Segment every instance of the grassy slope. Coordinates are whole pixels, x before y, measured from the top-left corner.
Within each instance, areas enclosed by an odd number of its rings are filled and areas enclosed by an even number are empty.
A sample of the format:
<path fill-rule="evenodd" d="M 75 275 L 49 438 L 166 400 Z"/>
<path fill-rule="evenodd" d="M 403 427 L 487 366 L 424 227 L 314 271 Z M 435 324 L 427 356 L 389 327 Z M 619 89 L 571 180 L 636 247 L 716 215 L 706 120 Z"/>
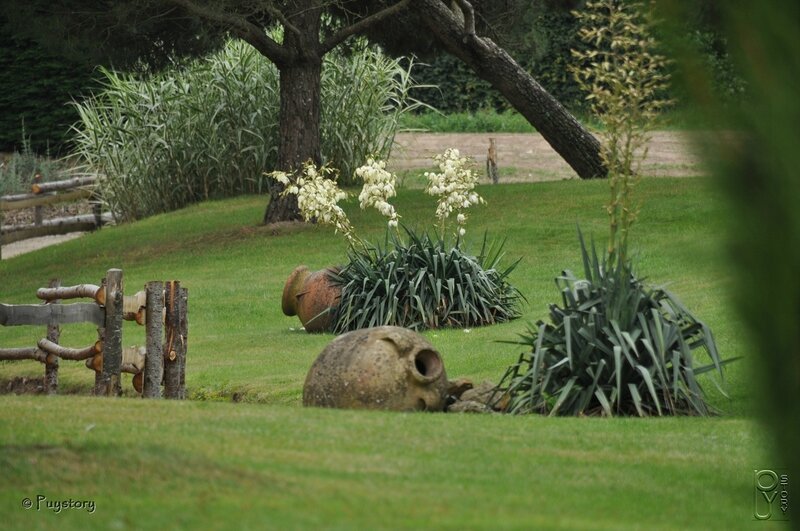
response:
<path fill-rule="evenodd" d="M 56 517 L 32 519 L 18 507 L 22 495 L 92 496 L 105 507 L 91 521 L 137 525 L 170 522 L 169 510 L 179 510 L 183 526 L 242 518 L 254 528 L 273 519 L 284 527 L 318 524 L 399 527 L 429 522 L 434 526 L 526 527 L 535 523 L 575 528 L 736 527 L 749 516 L 748 470 L 764 461 L 763 442 L 749 419 L 600 420 L 380 414 L 210 403 L 155 404 L 124 400 L 109 408 L 107 401 L 67 397 L 55 399 L 1 397 L 0 444 L 7 445 L 1 454 L 0 511 L 19 527 L 55 525 Z M 344 259 L 344 243 L 324 227 L 288 226 L 273 230 L 258 226 L 265 201 L 261 197 L 204 204 L 130 225 L 106 229 L 81 239 L 0 263 L 0 301 L 14 303 L 32 303 L 34 290 L 56 275 L 66 284 L 97 281 L 109 267 L 123 267 L 128 293 L 152 279 L 179 278 L 190 290 L 190 345 L 187 384 L 194 398 L 225 398 L 239 392 L 245 400 L 297 407 L 307 367 L 332 336 L 311 336 L 296 330 L 300 323 L 281 314 L 279 301 L 284 278 L 300 261 L 317 269 Z M 489 205 L 472 213 L 469 231 L 476 244 L 484 229 L 507 238 L 508 257 L 524 257 L 513 279 L 530 301 L 520 321 L 481 329 L 428 332 L 427 336 L 442 352 L 449 376 L 497 379 L 518 350 L 495 341 L 512 339 L 529 321 L 545 317 L 547 304 L 558 297 L 551 278 L 565 267 L 579 268 L 575 223 L 603 242 L 606 183 L 567 181 L 482 188 Z M 635 234 L 641 275 L 666 283 L 714 330 L 724 357 L 747 355 L 746 340 L 728 301 L 731 280 L 723 259 L 722 236 L 724 209 L 716 192 L 701 179 L 657 179 L 640 185 L 645 206 Z M 748 416 L 752 402 L 747 359 L 728 368 L 728 401 L 706 382 L 711 402 L 734 416 Z M 407 223 L 430 221 L 434 201 L 418 191 L 402 191 L 396 202 Z M 351 202 L 348 209 L 361 234 L 371 239 L 383 235 L 380 221 Z M 93 379 L 85 368 L 64 362 L 61 388 L 86 391 Z M 42 330 L 19 327 L 0 330 L 2 346 L 32 346 Z M 15 375 L 41 375 L 40 367 L 31 363 L 0 363 L 0 383 Z M 91 328 L 66 327 L 62 343 L 75 347 L 92 341 Z M 129 323 L 123 332 L 127 343 L 142 343 L 142 331 Z M 80 515 L 59 515 L 57 522 L 80 526 Z"/>

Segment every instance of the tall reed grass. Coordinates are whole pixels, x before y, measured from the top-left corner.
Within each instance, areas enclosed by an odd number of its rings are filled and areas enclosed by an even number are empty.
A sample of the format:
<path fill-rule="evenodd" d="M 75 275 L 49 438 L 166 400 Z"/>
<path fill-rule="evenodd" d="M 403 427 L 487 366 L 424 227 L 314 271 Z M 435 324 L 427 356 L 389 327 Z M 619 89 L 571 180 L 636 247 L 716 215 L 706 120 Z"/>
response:
<path fill-rule="evenodd" d="M 279 79 L 277 68 L 250 46 L 234 39 L 218 52 L 206 58 L 145 78 L 103 70 L 104 90 L 82 103 L 75 103 L 80 119 L 73 129 L 75 150 L 92 171 L 102 175 L 101 198 L 120 220 L 129 220 L 176 209 L 201 200 L 267 191 L 263 171 L 277 168 Z M 389 58 L 365 44 L 355 46 L 349 54 L 330 53 L 325 59 L 322 76 L 322 157 L 341 170 L 344 183 L 369 154 L 387 158 L 401 115 L 421 105 L 407 95 L 414 84 L 410 74 L 413 63 Z"/>

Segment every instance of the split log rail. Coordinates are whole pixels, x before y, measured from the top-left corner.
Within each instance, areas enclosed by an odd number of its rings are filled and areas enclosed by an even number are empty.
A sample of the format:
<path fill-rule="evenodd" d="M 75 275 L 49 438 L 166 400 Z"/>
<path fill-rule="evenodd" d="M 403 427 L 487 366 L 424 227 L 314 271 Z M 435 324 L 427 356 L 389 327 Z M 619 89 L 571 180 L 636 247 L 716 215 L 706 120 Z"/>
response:
<path fill-rule="evenodd" d="M 29 238 L 78 232 L 92 231 L 110 222 L 112 218 L 111 213 L 102 213 L 100 203 L 95 200 L 94 187 L 97 179 L 93 176 L 77 176 L 66 180 L 47 182 L 36 182 L 32 185 L 31 193 L 0 196 L 0 246 Z M 88 198 L 93 204 L 93 213 L 82 215 L 43 220 L 43 206 L 53 204 L 77 201 Z M 34 223 L 2 226 L 3 212 L 19 209 L 35 208 Z"/>
<path fill-rule="evenodd" d="M 123 291 L 123 272 L 118 269 L 110 269 L 100 285 L 86 284 L 64 287 L 54 279 L 47 288 L 40 288 L 35 295 L 45 303 L 36 305 L 12 305 L 0 303 L 0 325 L 47 325 L 47 335 L 32 348 L 0 348 L 0 361 L 35 360 L 45 365 L 44 393 L 57 394 L 59 360 L 85 361 L 86 367 L 95 371 L 94 395 L 118 396 L 122 393 L 120 376 L 122 372 L 133 374 L 133 388 L 145 398 L 160 398 L 163 383 L 165 398 L 185 399 L 185 370 L 188 334 L 188 291 L 177 281 L 155 281 L 146 283 L 145 290 L 126 297 Z M 98 340 L 84 348 L 69 348 L 59 344 L 60 325 L 82 322 L 92 323 L 98 326 Z M 122 343 L 122 321 L 131 321 L 146 327 L 146 346 L 123 349 Z M 93 302 L 62 304 L 62 300 L 88 298 Z"/>

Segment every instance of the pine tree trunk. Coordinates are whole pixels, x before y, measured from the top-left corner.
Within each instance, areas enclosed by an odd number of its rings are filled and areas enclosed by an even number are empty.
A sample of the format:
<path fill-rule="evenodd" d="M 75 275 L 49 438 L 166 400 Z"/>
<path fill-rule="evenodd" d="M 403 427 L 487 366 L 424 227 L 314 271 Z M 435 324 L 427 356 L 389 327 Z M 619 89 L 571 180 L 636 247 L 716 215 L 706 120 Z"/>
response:
<path fill-rule="evenodd" d="M 478 37 L 470 31 L 462 18 L 458 17 L 440 0 L 418 0 L 413 4 L 422 14 L 431 31 L 446 50 L 463 61 L 475 71 L 478 76 L 491 83 L 537 130 L 543 137 L 576 172 L 583 179 L 606 177 L 606 172 L 601 156 L 601 146 L 598 140 L 589 132 L 506 52 L 489 39 Z"/>
<path fill-rule="evenodd" d="M 280 65 L 280 103 L 279 126 L 278 169 L 288 172 L 296 171 L 305 162 L 310 160 L 319 166 L 321 162 L 320 130 L 321 122 L 320 112 L 321 106 L 321 71 L 322 61 L 315 49 L 319 30 L 319 12 L 314 19 L 314 13 L 304 13 L 298 16 L 305 25 L 299 27 L 303 28 L 304 34 L 300 36 L 287 30 L 285 37 L 285 45 L 297 49 L 298 53 L 294 60 L 284 65 Z M 270 202 L 265 213 L 264 224 L 280 221 L 289 221 L 302 219 L 298 209 L 295 195 L 280 199 L 279 194 L 283 189 L 283 185 L 275 184 L 270 188 Z"/>

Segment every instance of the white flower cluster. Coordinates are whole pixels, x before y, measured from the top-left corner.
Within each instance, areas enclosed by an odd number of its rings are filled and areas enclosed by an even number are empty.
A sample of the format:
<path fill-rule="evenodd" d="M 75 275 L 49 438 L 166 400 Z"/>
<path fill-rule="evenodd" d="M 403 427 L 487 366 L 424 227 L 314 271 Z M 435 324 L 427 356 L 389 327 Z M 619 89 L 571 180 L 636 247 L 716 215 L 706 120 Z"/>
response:
<path fill-rule="evenodd" d="M 355 238 L 352 226 L 345 212 L 337 203 L 341 200 L 346 198 L 347 194 L 341 190 L 333 179 L 327 177 L 335 172 L 326 165 L 318 169 L 311 161 L 304 164 L 302 173 L 293 181 L 288 173 L 277 171 L 268 174 L 286 187 L 281 194 L 282 198 L 292 193 L 297 196 L 298 208 L 306 221 L 315 220 L 320 223 L 332 225 L 337 232 L 341 231 L 352 243 Z"/>
<path fill-rule="evenodd" d="M 396 181 L 395 175 L 387 171 L 385 161 L 369 158 L 365 164 L 355 170 L 356 176 L 360 177 L 364 182 L 359 198 L 361 209 L 374 207 L 384 216 L 389 218 L 388 225 L 391 229 L 397 227 L 399 217 L 393 205 L 388 203 L 388 199 L 396 195 L 395 185 Z"/>
<path fill-rule="evenodd" d="M 426 192 L 431 195 L 439 197 L 436 214 L 443 227 L 445 221 L 453 212 L 457 212 L 456 220 L 458 225 L 458 234 L 462 236 L 466 233 L 464 227 L 467 217 L 463 211 L 473 205 L 485 202 L 474 190 L 478 182 L 478 177 L 468 166 L 470 162 L 468 158 L 462 157 L 457 149 L 449 148 L 442 154 L 435 155 L 434 159 L 438 164 L 440 173 L 426 172 L 425 176 L 429 182 Z"/>
<path fill-rule="evenodd" d="M 363 243 L 356 235 L 347 215 L 337 203 L 348 195 L 339 189 L 332 175 L 336 172 L 327 165 L 317 168 L 312 162 L 307 162 L 297 177 L 279 170 L 267 174 L 285 186 L 280 196 L 296 195 L 299 209 L 304 219 L 334 226 L 335 230 L 344 234 L 352 246 Z M 436 214 L 444 232 L 445 221 L 452 213 L 456 212 L 457 235 L 464 236 L 467 217 L 464 211 L 471 206 L 485 202 L 474 190 L 479 178 L 468 166 L 470 162 L 466 157 L 461 157 L 458 150 L 452 148 L 434 157 L 441 173 L 426 172 L 425 176 L 429 182 L 426 193 L 439 197 Z M 386 162 L 370 157 L 364 165 L 356 169 L 355 174 L 365 182 L 359 195 L 360 206 L 363 210 L 372 206 L 389 219 L 388 227 L 397 228 L 399 217 L 394 207 L 387 200 L 396 195 L 396 176 L 386 170 Z"/>

